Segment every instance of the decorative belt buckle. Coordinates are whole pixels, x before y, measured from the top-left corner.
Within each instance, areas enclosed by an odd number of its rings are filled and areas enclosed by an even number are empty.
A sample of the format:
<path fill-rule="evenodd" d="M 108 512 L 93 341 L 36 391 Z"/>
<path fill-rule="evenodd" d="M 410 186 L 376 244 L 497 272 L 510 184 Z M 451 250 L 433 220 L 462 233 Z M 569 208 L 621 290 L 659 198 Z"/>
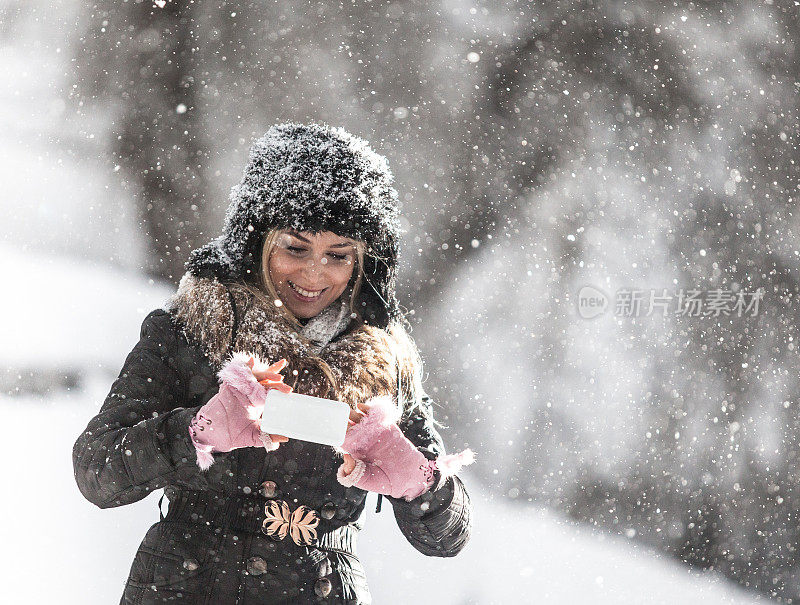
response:
<path fill-rule="evenodd" d="M 262 524 L 262 532 L 269 536 L 274 536 L 281 540 L 290 534 L 293 541 L 299 546 L 315 544 L 317 540 L 316 528 L 319 522 L 316 511 L 304 505 L 300 505 L 290 514 L 289 504 L 282 500 L 270 500 L 265 506 L 265 518 Z"/>

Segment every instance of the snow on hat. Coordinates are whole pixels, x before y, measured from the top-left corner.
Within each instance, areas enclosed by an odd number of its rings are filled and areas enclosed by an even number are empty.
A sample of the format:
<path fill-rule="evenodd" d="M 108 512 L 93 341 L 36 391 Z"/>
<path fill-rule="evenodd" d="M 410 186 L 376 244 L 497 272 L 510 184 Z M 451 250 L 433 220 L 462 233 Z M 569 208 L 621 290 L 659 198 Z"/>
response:
<path fill-rule="evenodd" d="M 385 157 L 374 152 L 366 141 L 338 128 L 322 124 L 300 124 L 292 122 L 274 125 L 252 145 L 241 182 L 232 188 L 222 233 L 219 237 L 192 252 L 185 268 L 193 275 L 227 281 L 255 278 L 261 272 L 261 252 L 265 236 L 273 228 L 313 232 L 330 231 L 365 243 L 364 276 L 358 302 L 359 311 L 367 323 L 383 328 L 401 316 L 394 289 L 399 235 L 397 192 L 392 185 L 394 179 Z"/>

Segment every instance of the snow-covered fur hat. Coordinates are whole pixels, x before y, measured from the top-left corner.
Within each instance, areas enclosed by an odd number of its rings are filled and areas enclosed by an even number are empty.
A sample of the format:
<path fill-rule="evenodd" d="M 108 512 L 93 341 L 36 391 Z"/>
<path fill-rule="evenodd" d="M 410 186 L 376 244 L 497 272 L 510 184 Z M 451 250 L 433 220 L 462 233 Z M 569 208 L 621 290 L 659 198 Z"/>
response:
<path fill-rule="evenodd" d="M 232 188 L 222 234 L 214 240 L 192 252 L 185 268 L 196 277 L 212 277 L 221 281 L 256 280 L 261 272 L 261 251 L 266 234 L 274 228 L 313 232 L 330 231 L 365 243 L 364 275 L 358 302 L 359 311 L 367 323 L 383 328 L 401 315 L 394 291 L 399 233 L 397 192 L 392 185 L 394 179 L 385 157 L 374 152 L 366 141 L 341 129 L 322 124 L 282 123 L 273 126 L 252 145 L 241 182 Z"/>

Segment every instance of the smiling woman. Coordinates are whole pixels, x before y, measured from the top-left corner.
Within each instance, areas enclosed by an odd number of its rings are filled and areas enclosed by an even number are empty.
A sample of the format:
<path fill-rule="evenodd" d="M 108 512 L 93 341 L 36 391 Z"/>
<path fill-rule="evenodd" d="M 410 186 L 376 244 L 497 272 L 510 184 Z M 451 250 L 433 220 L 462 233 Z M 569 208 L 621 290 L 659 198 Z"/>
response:
<path fill-rule="evenodd" d="M 447 455 L 422 380 L 422 362 L 396 297 L 395 280 L 400 230 L 398 200 L 387 161 L 356 136 L 325 125 L 277 124 L 253 144 L 241 182 L 233 188 L 222 235 L 192 252 L 177 290 L 164 307 L 146 316 L 139 338 L 98 414 L 89 423 L 73 447 L 74 474 L 82 494 L 102 508 L 126 505 L 163 488 L 170 510 L 145 536 L 133 560 L 121 603 L 142 605 L 170 601 L 221 605 L 330 603 L 368 605 L 373 601 L 356 548 L 368 491 L 389 499 L 400 531 L 421 554 L 451 558 L 463 549 L 471 533 L 471 501 L 457 471 L 474 460 L 471 450 Z M 344 442 L 339 447 L 261 432 L 259 422 L 270 389 L 346 402 L 352 411 Z"/>

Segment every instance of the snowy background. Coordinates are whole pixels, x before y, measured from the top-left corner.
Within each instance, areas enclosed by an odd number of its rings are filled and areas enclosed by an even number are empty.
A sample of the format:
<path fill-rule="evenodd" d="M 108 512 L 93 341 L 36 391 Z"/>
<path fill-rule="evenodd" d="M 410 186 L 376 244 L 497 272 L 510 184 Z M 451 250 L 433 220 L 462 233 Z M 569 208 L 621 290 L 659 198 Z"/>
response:
<path fill-rule="evenodd" d="M 1 505 L 0 594 L 5 602 L 117 602 L 138 542 L 157 517 L 157 494 L 130 506 L 100 511 L 81 498 L 72 476 L 71 445 L 100 406 L 146 315 L 171 293 L 189 250 L 217 234 L 230 187 L 239 180 L 250 141 L 278 120 L 327 121 L 369 139 L 394 167 L 405 219 L 400 293 L 427 363 L 427 386 L 436 399 L 448 449 L 475 448 L 479 461 L 462 474 L 475 504 L 475 534 L 465 550 L 451 561 L 425 559 L 404 542 L 388 510 L 370 515 L 359 545 L 376 602 L 388 602 L 408 582 L 436 603 L 506 603 L 526 599 L 549 603 L 742 603 L 800 599 L 800 471 L 797 299 L 800 257 L 796 202 L 800 192 L 800 3 L 793 0 L 676 2 L 367 2 L 167 2 L 162 10 L 148 2 L 0 1 L 0 266 L 6 279 L 0 310 L 0 407 L 15 429 L 3 432 L 8 482 Z M 612 310 L 587 321 L 577 311 L 577 293 L 587 284 L 611 296 L 621 288 L 748 292 L 765 289 L 757 316 L 617 316 Z"/>

